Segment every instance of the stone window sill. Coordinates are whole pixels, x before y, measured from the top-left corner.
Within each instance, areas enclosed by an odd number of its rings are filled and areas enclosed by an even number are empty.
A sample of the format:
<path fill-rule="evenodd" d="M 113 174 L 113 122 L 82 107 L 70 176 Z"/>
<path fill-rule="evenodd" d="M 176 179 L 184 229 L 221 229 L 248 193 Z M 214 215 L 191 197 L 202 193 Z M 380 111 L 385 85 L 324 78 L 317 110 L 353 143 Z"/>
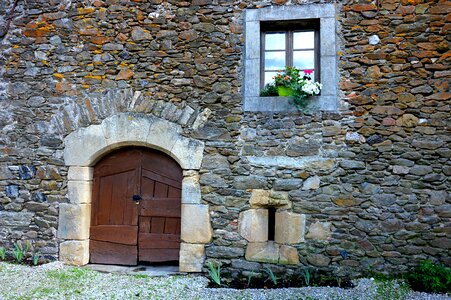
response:
<path fill-rule="evenodd" d="M 251 96 L 246 98 L 244 105 L 244 110 L 252 112 L 294 112 L 299 111 L 294 104 L 291 97 L 282 97 L 278 96 L 260 97 L 261 96 L 253 97 Z M 309 98 L 309 103 L 306 109 L 333 111 L 338 109 L 337 105 L 336 96 L 314 96 Z"/>

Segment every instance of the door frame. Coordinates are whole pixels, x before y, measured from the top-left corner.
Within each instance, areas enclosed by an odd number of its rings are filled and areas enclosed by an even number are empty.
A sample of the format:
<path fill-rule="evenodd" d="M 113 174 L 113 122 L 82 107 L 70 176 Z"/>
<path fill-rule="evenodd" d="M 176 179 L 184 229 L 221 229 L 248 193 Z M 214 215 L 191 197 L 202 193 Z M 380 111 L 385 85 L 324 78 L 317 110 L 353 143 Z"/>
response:
<path fill-rule="evenodd" d="M 201 194 L 199 180 L 199 171 L 203 157 L 204 143 L 200 141 L 182 136 L 182 127 L 177 124 L 157 117 L 142 115 L 138 116 L 127 113 L 121 113 L 104 119 L 101 124 L 80 128 L 68 135 L 64 140 L 64 158 L 68 171 L 67 195 L 69 203 L 60 203 L 59 215 L 58 237 L 60 241 L 59 259 L 67 264 L 78 265 L 86 265 L 89 261 L 89 232 L 91 213 L 91 202 L 93 167 L 101 158 L 110 152 L 119 148 L 131 146 L 139 146 L 159 150 L 174 158 L 183 170 L 182 190 L 181 235 L 181 241 L 179 263 L 179 270 L 185 272 L 201 272 L 202 267 L 205 260 L 205 245 L 212 240 L 212 230 L 208 205 L 201 203 Z"/>

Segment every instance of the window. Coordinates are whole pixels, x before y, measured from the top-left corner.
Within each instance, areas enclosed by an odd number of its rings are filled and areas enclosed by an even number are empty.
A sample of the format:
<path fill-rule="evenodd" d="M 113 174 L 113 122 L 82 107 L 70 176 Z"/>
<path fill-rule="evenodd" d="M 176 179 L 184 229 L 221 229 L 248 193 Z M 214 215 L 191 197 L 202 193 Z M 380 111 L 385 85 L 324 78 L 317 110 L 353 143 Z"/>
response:
<path fill-rule="evenodd" d="M 301 22 L 261 22 L 261 75 L 260 79 L 261 87 L 273 81 L 273 77 L 277 74 L 277 71 L 285 68 L 285 66 L 294 66 L 302 70 L 313 70 L 312 76 L 316 81 L 320 81 L 319 74 L 319 20 L 310 20 Z"/>
<path fill-rule="evenodd" d="M 286 66 L 295 66 L 301 69 L 314 69 L 314 80 L 321 82 L 323 87 L 319 96 L 312 97 L 310 108 L 331 111 L 338 110 L 338 84 L 335 4 L 330 3 L 322 4 L 306 4 L 268 7 L 256 9 L 247 9 L 245 16 L 245 48 L 244 93 L 243 106 L 245 111 L 265 111 L 269 112 L 284 111 L 297 111 L 290 101 L 289 97 L 260 97 L 260 91 L 265 84 L 271 81 L 276 72 Z"/>

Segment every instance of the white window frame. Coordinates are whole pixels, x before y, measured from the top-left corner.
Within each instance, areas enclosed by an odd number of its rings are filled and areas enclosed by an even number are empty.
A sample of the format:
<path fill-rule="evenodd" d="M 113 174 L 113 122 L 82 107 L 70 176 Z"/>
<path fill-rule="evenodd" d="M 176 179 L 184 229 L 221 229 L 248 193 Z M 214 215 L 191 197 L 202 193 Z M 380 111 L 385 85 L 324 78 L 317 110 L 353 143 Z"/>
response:
<path fill-rule="evenodd" d="M 320 81 L 323 86 L 320 96 L 311 97 L 309 108 L 317 110 L 332 111 L 337 111 L 339 103 L 338 94 L 337 49 L 336 26 L 336 5 L 331 3 L 328 4 L 310 4 L 272 7 L 274 6 L 257 9 L 247 9 L 245 12 L 245 61 L 244 84 L 244 101 L 243 106 L 245 111 L 265 111 L 269 112 L 288 111 L 297 111 L 296 107 L 292 104 L 290 97 L 260 97 L 261 84 L 260 80 L 261 56 L 261 35 L 260 22 L 311 19 L 320 19 Z"/>

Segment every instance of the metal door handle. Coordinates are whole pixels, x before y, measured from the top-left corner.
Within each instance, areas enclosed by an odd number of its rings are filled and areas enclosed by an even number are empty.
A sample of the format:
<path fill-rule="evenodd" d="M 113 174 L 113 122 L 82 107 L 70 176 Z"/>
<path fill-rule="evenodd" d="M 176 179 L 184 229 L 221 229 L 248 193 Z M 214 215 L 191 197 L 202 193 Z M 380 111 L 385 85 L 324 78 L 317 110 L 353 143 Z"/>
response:
<path fill-rule="evenodd" d="M 141 199 L 142 201 L 142 197 L 139 195 L 134 195 L 133 194 L 132 199 L 135 203 L 136 204 L 138 205 L 140 202 Z"/>

